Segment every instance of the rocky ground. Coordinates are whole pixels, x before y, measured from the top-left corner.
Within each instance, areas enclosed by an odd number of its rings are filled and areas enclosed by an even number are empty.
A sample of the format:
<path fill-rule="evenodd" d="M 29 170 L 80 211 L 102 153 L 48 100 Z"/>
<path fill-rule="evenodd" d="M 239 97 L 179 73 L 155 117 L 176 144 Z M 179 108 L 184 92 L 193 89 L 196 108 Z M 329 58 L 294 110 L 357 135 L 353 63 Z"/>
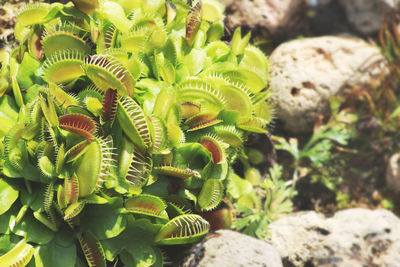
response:
<path fill-rule="evenodd" d="M 259 42 L 269 54 L 271 74 L 271 87 L 277 115 L 275 132 L 287 136 L 303 137 L 309 135 L 316 123 L 329 117 L 329 99 L 333 96 L 346 96 L 354 87 L 366 87 L 375 88 L 381 84 L 389 72 L 388 63 L 380 50 L 371 40 L 376 39 L 383 22 L 382 18 L 385 13 L 388 19 L 394 11 L 400 12 L 400 0 L 319 0 L 317 5 L 308 6 L 311 1 L 301 0 L 221 0 L 226 6 L 228 33 L 238 26 L 253 31 L 254 41 Z M 321 203 L 327 195 L 324 191 L 307 183 L 299 183 L 298 189 L 300 195 L 296 200 L 299 211 L 281 218 L 270 225 L 270 237 L 262 241 L 228 230 L 220 230 L 211 234 L 202 242 L 188 249 L 180 259 L 180 266 L 288 266 L 384 266 L 393 267 L 400 266 L 400 219 L 391 211 L 384 209 L 375 210 L 356 208 L 339 211 L 328 217 L 314 211 L 304 211 L 303 209 L 315 208 L 315 204 L 305 205 L 304 199 L 316 198 Z M 400 191 L 400 154 L 384 155 L 380 164 L 387 164 L 387 171 L 381 175 L 377 183 L 396 199 Z M 377 208 L 381 207 L 372 200 L 376 197 L 376 184 L 368 184 L 359 176 L 342 185 L 355 198 L 357 207 Z M 0 7 L 0 37 L 2 45 L 12 45 L 13 40 L 12 33 L 18 1 L 2 1 Z M 328 208 L 334 201 L 327 199 L 321 211 L 336 211 L 338 207 Z"/>
<path fill-rule="evenodd" d="M 220 230 L 210 235 L 202 242 L 192 247 L 180 266 L 190 267 L 195 266 L 209 267 L 218 266 L 256 266 L 277 267 L 284 266 L 291 267 L 312 266 L 375 267 L 382 266 L 393 267 L 400 266 L 400 219 L 387 210 L 348 209 L 336 213 L 333 217 L 327 217 L 314 211 L 296 212 L 274 222 L 270 226 L 270 236 L 263 242 L 253 238 L 227 230 Z"/>
<path fill-rule="evenodd" d="M 13 30 L 15 23 L 15 19 L 17 12 L 17 11 L 21 6 L 25 5 L 25 3 L 20 1 L 1 1 L 0 6 L 0 46 L 3 47 L 8 45 L 10 46 L 12 45 L 14 41 Z"/>

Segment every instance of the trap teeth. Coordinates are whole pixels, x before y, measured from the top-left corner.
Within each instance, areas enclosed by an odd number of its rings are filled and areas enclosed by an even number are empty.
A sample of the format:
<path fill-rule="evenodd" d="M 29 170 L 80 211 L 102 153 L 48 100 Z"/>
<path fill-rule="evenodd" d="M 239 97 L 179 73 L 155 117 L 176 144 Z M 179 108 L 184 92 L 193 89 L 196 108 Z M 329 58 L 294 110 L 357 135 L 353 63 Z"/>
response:
<path fill-rule="evenodd" d="M 204 146 L 207 150 L 211 152 L 212 157 L 213 161 L 215 164 L 219 164 L 225 162 L 226 156 L 225 157 L 225 152 L 226 144 L 216 137 L 212 136 L 204 136 L 199 139 L 199 143 Z"/>
<path fill-rule="evenodd" d="M 65 50 L 55 52 L 52 56 L 47 58 L 43 64 L 42 68 L 44 73 L 43 77 L 47 82 L 51 82 L 57 84 L 64 84 L 77 79 L 85 74 L 81 67 L 84 62 L 83 59 L 84 59 L 83 54 L 77 51 Z"/>
<path fill-rule="evenodd" d="M 76 134 L 84 137 L 89 141 L 93 139 L 94 137 L 94 133 L 96 129 L 96 125 L 94 121 L 89 117 L 85 115 L 76 113 L 77 114 L 68 114 L 64 115 L 59 118 L 59 127 L 62 129 L 72 132 Z"/>
<path fill-rule="evenodd" d="M 118 101 L 117 90 L 114 90 L 110 88 L 106 92 L 104 96 L 103 100 L 102 117 L 103 121 L 113 121 L 115 117 L 117 109 Z"/>
<path fill-rule="evenodd" d="M 85 58 L 85 61 L 82 67 L 88 77 L 101 91 L 106 92 L 110 88 L 116 89 L 119 95 L 124 96 L 133 96 L 135 82 L 132 76 L 125 66 L 120 63 L 117 59 L 111 56 L 107 55 L 93 55 Z"/>
<path fill-rule="evenodd" d="M 47 16 L 50 11 L 50 5 L 46 3 L 36 3 L 32 4 L 29 4 L 23 8 L 21 10 L 17 16 L 17 18 L 18 22 L 25 26 L 28 26 L 37 24 L 41 24 L 45 22 L 46 22 L 46 18 Z"/>
<path fill-rule="evenodd" d="M 52 56 L 60 51 L 67 50 L 76 51 L 84 55 L 90 54 L 91 49 L 85 40 L 85 39 L 78 35 L 75 30 L 74 25 L 65 23 L 60 23 L 55 26 L 49 29 L 44 31 L 41 42 L 43 46 L 46 57 Z"/>
<path fill-rule="evenodd" d="M 194 170 L 188 169 L 190 168 L 182 169 L 177 167 L 171 166 L 157 166 L 159 167 L 154 167 L 154 171 L 159 174 L 178 178 L 183 179 L 187 179 L 193 176 L 200 178 L 201 177 L 200 173 Z"/>
<path fill-rule="evenodd" d="M 189 130 L 187 131 L 193 131 L 206 128 L 220 123 L 222 121 L 216 119 L 216 115 L 212 113 L 200 113 L 188 119 L 187 119 L 185 123 L 189 126 Z"/>
<path fill-rule="evenodd" d="M 189 12 L 186 18 L 186 41 L 188 45 L 188 46 L 192 46 L 198 31 L 199 31 L 201 20 L 201 14 L 202 6 L 201 2 L 198 2 Z"/>

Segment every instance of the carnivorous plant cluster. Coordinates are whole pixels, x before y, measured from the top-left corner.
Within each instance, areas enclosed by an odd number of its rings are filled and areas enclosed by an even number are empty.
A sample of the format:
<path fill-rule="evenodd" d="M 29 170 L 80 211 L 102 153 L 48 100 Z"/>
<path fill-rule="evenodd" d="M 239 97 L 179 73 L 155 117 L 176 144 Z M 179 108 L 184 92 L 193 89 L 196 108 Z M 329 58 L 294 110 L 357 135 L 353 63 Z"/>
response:
<path fill-rule="evenodd" d="M 270 119 L 270 112 L 267 102 L 268 65 L 266 57 L 259 49 L 248 44 L 251 35 L 242 36 L 239 28 L 234 32 L 231 44 L 221 41 L 224 31 L 222 6 L 215 0 L 192 1 L 136 0 L 75 0 L 65 5 L 58 3 L 34 3 L 19 11 L 15 32 L 19 44 L 2 64 L 0 76 L 0 252 L 1 266 L 106 266 L 108 262 L 114 266 L 163 266 L 164 260 L 159 245 L 196 243 L 208 233 L 211 224 L 201 216 L 216 209 L 224 197 L 227 188 L 239 188 L 242 181 L 232 170 L 231 164 L 243 148 L 244 141 L 250 132 L 263 133 Z"/>

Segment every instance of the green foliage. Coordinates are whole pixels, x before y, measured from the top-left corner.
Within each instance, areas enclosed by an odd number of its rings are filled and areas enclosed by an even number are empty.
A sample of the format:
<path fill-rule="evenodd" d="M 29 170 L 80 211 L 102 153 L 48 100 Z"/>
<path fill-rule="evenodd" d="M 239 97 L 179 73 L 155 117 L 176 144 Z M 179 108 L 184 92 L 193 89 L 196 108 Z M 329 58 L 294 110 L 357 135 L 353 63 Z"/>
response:
<path fill-rule="evenodd" d="M 334 152 L 339 146 L 343 147 L 347 146 L 349 142 L 356 134 L 354 126 L 349 126 L 354 124 L 358 117 L 354 114 L 339 111 L 340 105 L 340 100 L 333 98 L 331 101 L 331 108 L 333 115 L 328 123 L 315 127 L 313 134 L 307 141 L 303 147 L 299 148 L 298 140 L 293 138 L 288 141 L 281 137 L 273 137 L 277 142 L 276 148 L 288 152 L 293 158 L 292 186 L 294 187 L 297 181 L 306 176 L 311 177 L 312 182 L 322 182 L 328 189 L 333 190 L 341 183 L 342 178 L 332 174 L 330 167 L 337 168 L 335 164 L 335 156 Z"/>
<path fill-rule="evenodd" d="M 5 266 L 25 266 L 31 259 L 33 255 L 34 248 L 23 240 L 22 240 L 17 244 L 9 251 L 4 255 L 0 256 L 1 263 Z"/>
<path fill-rule="evenodd" d="M 252 184 L 234 174 L 231 165 L 243 149 L 243 144 L 250 132 L 264 132 L 271 118 L 268 103 L 268 61 L 260 50 L 248 45 L 250 34 L 242 37 L 239 29 L 235 32 L 231 47 L 219 40 L 223 34 L 223 7 L 215 0 L 206 0 L 190 5 L 182 1 L 115 1 L 77 0 L 67 4 L 33 4 L 20 11 L 16 27 L 16 37 L 20 43 L 2 63 L 0 78 L 0 194 L 2 201 L 0 205 L 0 246 L 2 261 L 14 266 L 80 266 L 86 262 L 90 266 L 162 266 L 164 261 L 159 245 L 194 243 L 200 240 L 209 232 L 209 222 L 193 212 L 212 212 L 218 208 L 226 190 L 234 202 L 253 191 Z M 267 205 L 273 205 L 273 196 Z"/>
<path fill-rule="evenodd" d="M 258 193 L 257 195 L 252 189 L 237 195 L 238 200 L 236 204 L 238 212 L 241 212 L 241 217 L 234 223 L 234 228 L 241 231 L 246 234 L 253 236 L 260 239 L 264 239 L 268 234 L 268 224 L 284 215 L 292 211 L 292 199 L 296 193 L 291 186 L 286 183 L 282 178 L 282 165 L 275 164 L 270 170 L 270 174 L 259 184 Z M 248 188 L 250 188 L 250 182 L 248 182 Z M 260 196 L 264 196 L 261 200 Z M 249 179 L 248 175 L 246 178 Z"/>
<path fill-rule="evenodd" d="M 385 18 L 385 21 L 381 28 L 379 35 L 379 39 L 383 54 L 390 63 L 391 75 L 395 83 L 399 83 L 400 81 L 399 77 L 400 73 L 398 67 L 400 64 L 399 53 L 400 55 L 400 35 L 398 27 L 398 18 L 389 19 Z"/>
<path fill-rule="evenodd" d="M 2 199 L 2 205 L 0 208 L 0 215 L 5 213 L 12 205 L 17 199 L 19 194 L 18 190 L 17 190 L 5 180 L 0 180 L 0 196 Z"/>

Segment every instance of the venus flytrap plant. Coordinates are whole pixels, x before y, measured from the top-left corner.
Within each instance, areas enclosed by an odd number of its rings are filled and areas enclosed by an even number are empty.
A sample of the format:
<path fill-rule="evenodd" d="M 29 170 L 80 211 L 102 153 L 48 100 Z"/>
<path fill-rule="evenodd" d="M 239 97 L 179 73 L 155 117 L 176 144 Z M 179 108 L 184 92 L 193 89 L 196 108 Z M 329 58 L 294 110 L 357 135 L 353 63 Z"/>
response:
<path fill-rule="evenodd" d="M 17 244 L 6 254 L 2 256 L 0 256 L 0 260 L 3 265 L 6 266 L 24 266 L 28 264 L 32 257 L 34 253 L 34 247 L 22 240 Z"/>
<path fill-rule="evenodd" d="M 6 241 L 9 248 L 2 257 L 21 266 L 80 266 L 86 261 L 89 266 L 123 266 L 161 266 L 165 263 L 158 245 L 185 244 L 200 241 L 210 229 L 206 214 L 219 214 L 226 228 L 233 222 L 231 209 L 221 209 L 222 201 L 229 202 L 224 196 L 245 181 L 234 174 L 231 166 L 250 132 L 265 132 L 264 126 L 271 120 L 267 101 L 268 63 L 262 52 L 248 44 L 250 33 L 242 38 L 240 30 L 235 31 L 231 46 L 219 40 L 223 34 L 223 7 L 214 0 L 199 1 L 190 5 L 184 1 L 111 1 L 77 0 L 67 4 L 34 4 L 23 9 L 18 16 L 16 35 L 21 45 L 11 52 L 9 63 L 3 65 L 1 73 L 7 83 L 0 101 L 0 119 L 6 125 L 1 130 L 0 193 L 7 193 L 7 199 L 0 206 L 0 220 L 10 222 L 7 227 L 0 227 L 0 239 L 9 234 L 14 241 Z M 48 255 L 61 255 L 59 260 Z"/>

